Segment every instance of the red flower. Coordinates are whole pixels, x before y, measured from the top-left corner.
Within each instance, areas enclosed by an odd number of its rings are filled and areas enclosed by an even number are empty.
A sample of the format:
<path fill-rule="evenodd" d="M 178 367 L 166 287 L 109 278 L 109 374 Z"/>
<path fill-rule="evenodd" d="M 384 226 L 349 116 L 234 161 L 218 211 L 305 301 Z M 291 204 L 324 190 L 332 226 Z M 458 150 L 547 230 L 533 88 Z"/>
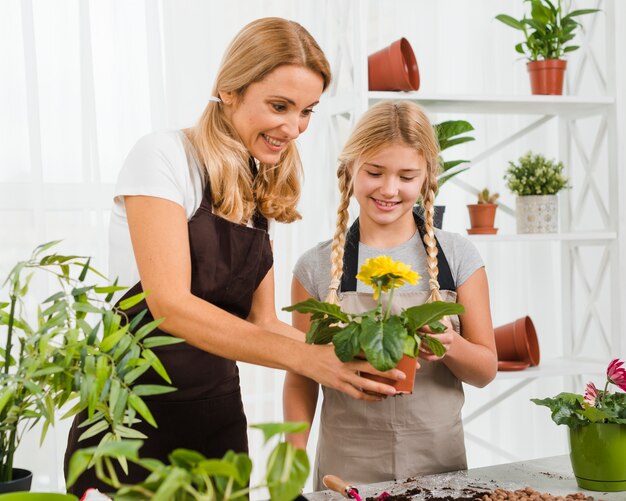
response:
<path fill-rule="evenodd" d="M 584 395 L 584 402 L 590 406 L 595 406 L 596 400 L 598 395 L 598 391 L 593 382 L 587 384 L 586 389 Z"/>
<path fill-rule="evenodd" d="M 608 381 L 614 384 L 624 391 L 626 391 L 626 369 L 622 367 L 624 362 L 617 359 L 613 359 L 610 363 L 607 368 L 607 377 Z"/>

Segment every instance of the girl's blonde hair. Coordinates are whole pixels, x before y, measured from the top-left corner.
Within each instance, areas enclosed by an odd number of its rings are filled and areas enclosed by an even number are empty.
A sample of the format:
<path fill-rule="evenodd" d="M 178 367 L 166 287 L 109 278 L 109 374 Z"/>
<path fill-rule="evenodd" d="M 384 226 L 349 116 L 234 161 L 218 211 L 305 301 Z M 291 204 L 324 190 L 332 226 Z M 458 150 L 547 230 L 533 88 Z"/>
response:
<path fill-rule="evenodd" d="M 237 223 L 245 223 L 250 219 L 257 207 L 263 216 L 282 222 L 291 222 L 301 217 L 295 208 L 300 195 L 302 172 L 301 161 L 295 144 L 290 142 L 276 165 L 260 164 L 258 174 L 254 180 L 250 171 L 249 162 L 250 155 L 224 112 L 222 104 L 210 101 L 207 105 L 197 125 L 186 132 L 206 170 L 210 182 L 214 212 L 224 218 Z M 322 50 L 306 29 L 296 22 L 274 17 L 268 17 L 251 22 L 238 33 L 226 51 L 213 88 L 213 95 L 218 97 L 220 92 L 234 92 L 236 99 L 241 99 L 249 85 L 262 80 L 276 68 L 283 65 L 295 65 L 309 69 L 322 77 L 324 91 L 331 81 L 330 66 Z"/>
<path fill-rule="evenodd" d="M 326 301 L 338 304 L 338 292 L 343 272 L 343 260 L 348 218 L 348 209 L 353 190 L 353 181 L 360 166 L 383 148 L 396 144 L 408 146 L 422 154 L 426 161 L 426 176 L 421 191 L 421 196 L 424 207 L 425 230 L 423 238 L 426 245 L 430 295 L 429 301 L 441 300 L 438 279 L 437 248 L 433 227 L 434 200 L 437 189 L 437 178 L 440 168 L 438 159 L 439 147 L 433 127 L 428 118 L 420 106 L 412 102 L 400 102 L 384 101 L 372 107 L 361 117 L 340 154 L 337 175 L 341 198 L 337 213 L 337 223 L 331 247 L 331 281 Z"/>

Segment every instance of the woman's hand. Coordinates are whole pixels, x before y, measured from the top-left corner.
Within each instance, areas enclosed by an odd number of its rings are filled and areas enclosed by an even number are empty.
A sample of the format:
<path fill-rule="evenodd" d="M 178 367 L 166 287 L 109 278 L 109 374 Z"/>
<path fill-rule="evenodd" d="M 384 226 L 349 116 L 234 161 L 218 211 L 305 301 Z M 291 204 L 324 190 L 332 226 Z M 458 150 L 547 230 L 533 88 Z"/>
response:
<path fill-rule="evenodd" d="M 446 326 L 446 331 L 439 334 L 435 333 L 427 326 L 420 328 L 419 331 L 430 335 L 438 340 L 447 351 L 441 356 L 435 355 L 428 347 L 426 343 L 422 342 L 419 351 L 419 357 L 429 361 L 434 361 L 441 360 L 451 348 L 458 336 L 453 328 L 449 317 L 445 317 L 439 321 Z"/>
<path fill-rule="evenodd" d="M 306 345 L 310 355 L 308 359 L 307 367 L 300 368 L 299 372 L 323 385 L 340 391 L 358 400 L 379 401 L 389 395 L 396 395 L 396 390 L 392 386 L 362 377 L 358 373 L 366 373 L 380 376 L 394 380 L 403 380 L 407 377 L 402 371 L 395 369 L 384 372 L 378 371 L 365 360 L 355 360 L 344 363 L 337 358 L 332 345 Z"/>

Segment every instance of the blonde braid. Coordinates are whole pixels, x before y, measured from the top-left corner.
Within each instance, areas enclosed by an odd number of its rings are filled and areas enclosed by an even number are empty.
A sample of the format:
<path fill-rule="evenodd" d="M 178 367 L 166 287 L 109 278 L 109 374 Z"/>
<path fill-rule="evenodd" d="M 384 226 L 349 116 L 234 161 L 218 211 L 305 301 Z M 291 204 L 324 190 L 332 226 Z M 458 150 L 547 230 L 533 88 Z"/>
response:
<path fill-rule="evenodd" d="M 434 234 L 434 226 L 433 222 L 434 214 L 434 203 L 435 195 L 434 190 L 429 187 L 427 190 L 423 200 L 424 204 L 425 226 L 425 230 L 423 240 L 426 245 L 427 259 L 427 264 L 429 276 L 429 286 L 431 294 L 427 302 L 437 301 L 441 301 L 440 288 L 438 280 L 438 261 L 437 257 L 438 251 Z"/>
<path fill-rule="evenodd" d="M 347 225 L 349 217 L 348 209 L 353 189 L 349 170 L 346 165 L 342 163 L 338 169 L 337 173 L 341 195 L 339 206 L 337 212 L 337 223 L 331 247 L 331 279 L 329 287 L 329 292 L 327 296 L 326 301 L 332 304 L 339 304 L 338 290 L 340 285 L 343 272 L 343 262 Z"/>

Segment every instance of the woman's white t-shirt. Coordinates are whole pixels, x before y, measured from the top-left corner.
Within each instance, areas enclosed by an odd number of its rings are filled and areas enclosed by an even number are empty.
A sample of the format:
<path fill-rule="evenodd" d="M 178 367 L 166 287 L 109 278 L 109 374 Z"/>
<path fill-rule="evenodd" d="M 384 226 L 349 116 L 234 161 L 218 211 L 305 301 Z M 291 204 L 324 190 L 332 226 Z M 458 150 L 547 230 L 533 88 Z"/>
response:
<path fill-rule="evenodd" d="M 153 132 L 141 138 L 130 151 L 119 174 L 114 193 L 114 200 L 109 229 L 109 278 L 113 280 L 118 277 L 118 285 L 133 287 L 140 279 L 133 251 L 124 202 L 124 196 L 142 195 L 162 198 L 176 203 L 184 208 L 188 221 L 200 206 L 204 190 L 204 178 L 203 169 L 189 152 L 191 145 L 181 130 Z M 117 301 L 126 291 L 120 291 L 114 297 L 113 302 Z M 273 220 L 269 220 L 270 239 L 272 239 Z"/>

